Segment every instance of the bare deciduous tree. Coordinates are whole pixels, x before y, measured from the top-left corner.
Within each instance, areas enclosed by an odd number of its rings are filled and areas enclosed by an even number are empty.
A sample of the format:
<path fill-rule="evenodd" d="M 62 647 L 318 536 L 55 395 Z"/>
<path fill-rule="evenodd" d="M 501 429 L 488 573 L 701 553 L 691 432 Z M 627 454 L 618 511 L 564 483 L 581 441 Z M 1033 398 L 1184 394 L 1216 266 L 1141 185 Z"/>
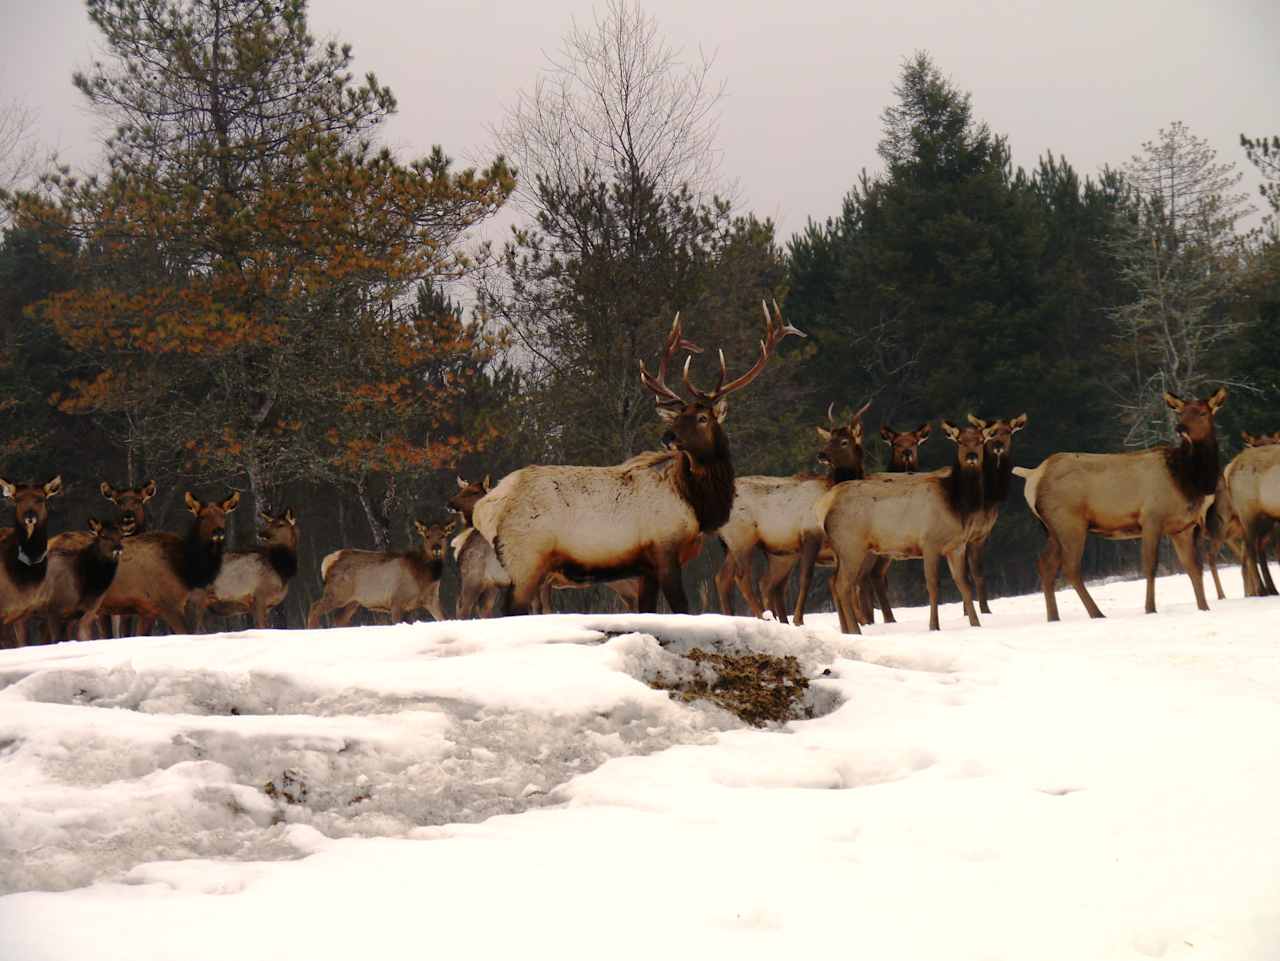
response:
<path fill-rule="evenodd" d="M 23 186 L 35 176 L 38 171 L 41 151 L 34 135 L 35 118 L 32 110 L 16 99 L 0 106 L 0 194 L 13 191 Z M 7 226 L 9 215 L 6 205 L 0 204 L 0 228 Z"/>

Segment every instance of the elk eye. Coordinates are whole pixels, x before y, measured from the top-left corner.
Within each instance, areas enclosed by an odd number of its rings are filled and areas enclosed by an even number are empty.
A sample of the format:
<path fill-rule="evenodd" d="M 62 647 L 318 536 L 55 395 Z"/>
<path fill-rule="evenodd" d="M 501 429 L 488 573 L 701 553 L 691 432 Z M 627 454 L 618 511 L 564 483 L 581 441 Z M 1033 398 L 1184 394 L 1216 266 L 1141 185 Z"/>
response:
<path fill-rule="evenodd" d="M 703 415 L 699 415 L 698 419 L 698 423 L 704 425 L 708 423 L 708 418 L 704 413 Z"/>

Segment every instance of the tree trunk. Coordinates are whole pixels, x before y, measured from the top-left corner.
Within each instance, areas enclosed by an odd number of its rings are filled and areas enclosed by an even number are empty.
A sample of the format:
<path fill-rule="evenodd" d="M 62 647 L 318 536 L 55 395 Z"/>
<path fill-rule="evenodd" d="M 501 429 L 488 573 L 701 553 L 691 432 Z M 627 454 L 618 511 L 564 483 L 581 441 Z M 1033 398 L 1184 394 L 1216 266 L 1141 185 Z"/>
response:
<path fill-rule="evenodd" d="M 357 485 L 357 495 L 367 519 L 376 549 L 380 551 L 387 551 L 389 547 L 389 527 L 384 519 L 379 517 L 363 478 Z"/>

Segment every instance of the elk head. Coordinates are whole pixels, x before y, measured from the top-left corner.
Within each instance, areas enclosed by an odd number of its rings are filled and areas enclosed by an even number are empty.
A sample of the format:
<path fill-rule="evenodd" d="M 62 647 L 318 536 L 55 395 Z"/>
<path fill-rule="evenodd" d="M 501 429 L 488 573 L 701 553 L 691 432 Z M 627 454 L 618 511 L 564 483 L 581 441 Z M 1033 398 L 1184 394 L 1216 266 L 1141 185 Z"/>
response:
<path fill-rule="evenodd" d="M 890 471 L 898 473 L 913 473 L 919 469 L 919 459 L 918 448 L 931 434 L 931 425 L 926 422 L 913 431 L 898 432 L 883 424 L 880 431 L 882 437 L 890 446 Z"/>
<path fill-rule="evenodd" d="M 14 484 L 0 477 L 0 492 L 14 504 L 15 520 L 21 531 L 23 540 L 30 541 L 37 536 L 37 532 L 43 530 L 48 521 L 47 500 L 61 493 L 63 489 L 60 474 L 44 484 Z M 42 558 L 33 558 L 36 562 Z"/>
<path fill-rule="evenodd" d="M 834 418 L 834 401 L 827 410 L 829 428 L 817 427 L 816 432 L 824 445 L 816 456 L 819 462 L 829 467 L 837 476 L 850 475 L 844 479 L 861 479 L 863 475 L 863 428 L 861 419 L 870 406 L 869 401 L 852 415 L 847 425 L 840 424 Z"/>
<path fill-rule="evenodd" d="M 451 520 L 445 524 L 425 525 L 415 519 L 414 524 L 415 529 L 422 541 L 423 547 L 423 552 L 429 560 L 437 561 L 443 559 L 450 537 L 456 525 L 456 520 Z"/>
<path fill-rule="evenodd" d="M 258 540 L 269 547 L 285 547 L 296 551 L 298 539 L 298 533 L 296 525 L 296 518 L 291 508 L 287 509 L 276 517 L 264 511 L 259 512 L 259 520 L 262 526 L 258 529 Z"/>
<path fill-rule="evenodd" d="M 975 426 L 959 427 L 944 419 L 941 424 L 943 432 L 956 444 L 956 463 L 964 470 L 981 471 L 986 444 L 995 436 L 995 427 L 980 428 Z"/>
<path fill-rule="evenodd" d="M 783 322 L 776 302 L 772 316 L 764 303 L 765 337 L 760 343 L 760 356 L 754 365 L 742 375 L 726 383 L 727 370 L 723 351 L 719 351 L 720 369 L 717 385 L 710 391 L 703 391 L 692 384 L 689 378 L 690 357 L 686 358 L 683 373 L 684 385 L 692 399 L 687 401 L 666 384 L 666 375 L 672 356 L 681 348 L 692 354 L 702 352 L 699 347 L 683 338 L 679 314 L 674 319 L 660 362 L 657 376 L 650 375 L 641 360 L 641 383 L 655 395 L 658 413 L 667 426 L 662 438 L 663 447 L 682 452 L 695 464 L 727 456 L 727 445 L 721 426 L 727 414 L 727 395 L 747 386 L 761 374 L 779 342 L 788 335 L 806 336 L 799 330 Z"/>
<path fill-rule="evenodd" d="M 95 518 L 90 517 L 87 523 L 87 528 L 95 536 L 94 544 L 100 556 L 104 559 L 118 562 L 124 550 L 123 539 L 125 535 L 118 525 L 110 524 L 104 524 Z"/>
<path fill-rule="evenodd" d="M 458 488 L 457 492 L 447 501 L 447 507 L 451 510 L 461 514 L 467 526 L 471 526 L 474 507 L 491 489 L 490 477 L 487 473 L 480 482 L 468 482 L 460 476 L 456 477 Z"/>
<path fill-rule="evenodd" d="M 1207 399 L 1186 401 L 1168 392 L 1163 393 L 1165 404 L 1179 416 L 1174 429 L 1182 445 L 1196 445 L 1211 441 L 1215 437 L 1214 418 L 1217 412 L 1224 405 L 1227 395 L 1227 391 L 1224 385 Z"/>
<path fill-rule="evenodd" d="M 104 481 L 100 484 L 101 493 L 119 509 L 119 522 L 120 533 L 124 536 L 132 536 L 143 529 L 145 518 L 144 505 L 156 495 L 157 487 L 155 480 L 150 480 L 141 488 L 114 489 L 108 482 Z"/>
<path fill-rule="evenodd" d="M 1280 444 L 1280 430 L 1270 434 L 1252 435 L 1246 431 L 1242 431 L 1241 435 L 1246 447 L 1255 447 L 1270 446 Z"/>
<path fill-rule="evenodd" d="M 240 499 L 240 492 L 235 492 L 221 503 L 208 502 L 203 504 L 188 491 L 184 495 L 185 503 L 196 519 L 194 532 L 200 541 L 221 546 L 225 539 L 225 515 L 235 509 Z"/>
<path fill-rule="evenodd" d="M 989 427 L 993 432 L 987 442 L 987 455 L 994 458 L 997 467 L 1002 466 L 1005 460 L 1010 456 L 1012 448 L 1011 440 L 1013 434 L 1025 427 L 1028 419 L 1025 413 L 1009 420 L 1000 419 L 989 421 L 981 419 L 970 413 L 968 417 L 970 424 L 985 432 Z"/>

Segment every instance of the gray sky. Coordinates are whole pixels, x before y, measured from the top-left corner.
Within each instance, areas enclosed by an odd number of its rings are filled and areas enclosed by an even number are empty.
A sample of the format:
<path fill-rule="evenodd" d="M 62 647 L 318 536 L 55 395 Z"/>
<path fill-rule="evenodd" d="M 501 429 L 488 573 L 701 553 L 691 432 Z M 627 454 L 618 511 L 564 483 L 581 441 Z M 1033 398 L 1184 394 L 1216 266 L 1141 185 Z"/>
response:
<path fill-rule="evenodd" d="M 1179 118 L 1245 171 L 1250 192 L 1257 182 L 1237 145 L 1239 133 L 1280 134 L 1280 4 L 1272 0 L 1081 0 L 1040 4 L 1029 0 L 879 0 L 861 4 L 826 0 L 646 1 L 643 5 L 672 45 L 695 56 L 699 47 L 715 56 L 714 78 L 726 83 L 718 136 L 724 178 L 737 181 L 741 206 L 778 221 L 782 239 L 812 218 L 832 216 L 861 168 L 878 168 L 879 113 L 889 103 L 903 57 L 924 48 L 960 88 L 972 92 L 976 116 L 1010 138 L 1016 163 L 1029 166 L 1047 149 L 1066 156 L 1082 174 L 1124 162 L 1162 127 Z M 518 90 L 530 87 L 573 19 L 590 19 L 592 0 L 524 0 L 518 3 L 453 0 L 311 0 L 312 32 L 352 43 L 358 72 L 373 70 L 395 91 L 401 107 L 386 136 L 391 144 L 419 153 L 439 142 L 457 160 L 481 161 L 491 156 L 489 129 Z M 79 0 L 0 0 L 0 104 L 17 97 L 38 112 L 38 136 L 76 166 L 95 161 L 95 123 L 69 82 L 73 69 L 90 63 L 97 38 Z"/>

